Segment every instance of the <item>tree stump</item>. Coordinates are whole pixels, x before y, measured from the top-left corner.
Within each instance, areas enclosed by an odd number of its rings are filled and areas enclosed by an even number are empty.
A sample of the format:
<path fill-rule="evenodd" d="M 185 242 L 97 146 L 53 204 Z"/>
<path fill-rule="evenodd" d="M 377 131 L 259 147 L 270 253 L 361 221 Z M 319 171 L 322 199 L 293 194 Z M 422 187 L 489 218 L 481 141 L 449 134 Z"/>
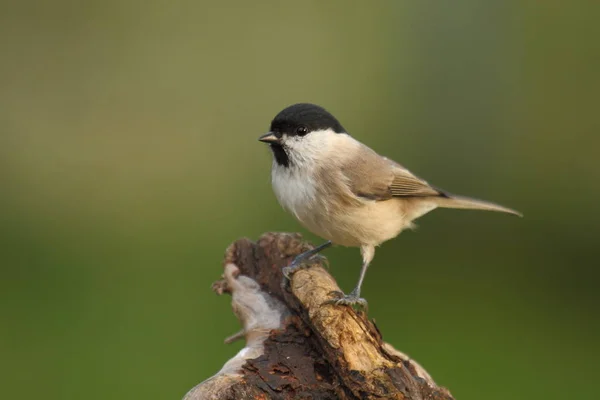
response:
<path fill-rule="evenodd" d="M 243 330 L 225 341 L 245 338 L 246 346 L 237 355 L 225 363 L 218 373 L 190 390 L 183 400 L 296 399 L 355 399 L 448 400 L 453 399 L 448 390 L 437 386 L 427 372 L 417 363 L 382 340 L 382 336 L 373 322 L 367 319 L 366 313 L 349 307 L 326 304 L 331 292 L 340 290 L 334 279 L 322 266 L 323 259 L 317 259 L 310 268 L 296 272 L 289 281 L 282 276 L 282 267 L 289 264 L 296 255 L 311 248 L 298 234 L 278 233 L 266 233 L 255 243 L 247 239 L 239 239 L 228 248 L 225 255 L 223 279 L 213 284 L 213 290 L 219 294 L 231 294 L 233 311 L 243 324 Z"/>

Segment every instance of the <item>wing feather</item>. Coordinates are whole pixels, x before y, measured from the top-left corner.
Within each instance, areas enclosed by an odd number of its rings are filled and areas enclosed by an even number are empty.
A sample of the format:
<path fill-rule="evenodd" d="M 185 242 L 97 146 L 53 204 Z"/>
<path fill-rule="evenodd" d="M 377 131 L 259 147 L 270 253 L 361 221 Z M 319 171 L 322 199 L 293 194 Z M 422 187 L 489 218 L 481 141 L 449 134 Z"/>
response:
<path fill-rule="evenodd" d="M 403 168 L 394 168 L 394 176 L 389 188 L 391 195 L 395 197 L 413 197 L 417 196 L 421 197 L 432 196 L 438 196 L 443 193 L 432 187 L 425 181 L 412 174 L 411 172 Z"/>
<path fill-rule="evenodd" d="M 343 174 L 347 179 L 348 188 L 357 196 L 374 200 L 387 200 L 393 197 L 410 197 L 443 196 L 443 192 L 433 187 L 397 163 L 376 153 L 371 149 L 363 145 L 359 156 L 349 157 L 342 167 Z"/>

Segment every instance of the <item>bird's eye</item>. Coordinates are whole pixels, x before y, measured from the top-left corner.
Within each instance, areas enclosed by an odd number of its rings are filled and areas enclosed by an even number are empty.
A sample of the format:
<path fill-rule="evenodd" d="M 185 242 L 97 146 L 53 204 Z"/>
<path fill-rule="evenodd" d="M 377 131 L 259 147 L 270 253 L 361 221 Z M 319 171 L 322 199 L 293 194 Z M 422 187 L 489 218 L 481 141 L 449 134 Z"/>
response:
<path fill-rule="evenodd" d="M 297 135 L 303 136 L 307 134 L 308 132 L 308 128 L 305 126 L 299 126 L 296 130 Z"/>

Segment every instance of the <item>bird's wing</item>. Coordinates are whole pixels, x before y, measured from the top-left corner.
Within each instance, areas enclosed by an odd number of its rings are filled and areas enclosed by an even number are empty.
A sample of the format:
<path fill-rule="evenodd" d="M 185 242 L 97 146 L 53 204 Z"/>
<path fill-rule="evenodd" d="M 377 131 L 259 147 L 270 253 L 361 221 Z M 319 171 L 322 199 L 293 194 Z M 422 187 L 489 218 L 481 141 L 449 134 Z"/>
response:
<path fill-rule="evenodd" d="M 394 168 L 394 178 L 389 188 L 390 191 L 394 197 L 417 197 L 438 196 L 443 195 L 443 192 L 431 186 L 425 181 L 419 178 L 406 169 L 398 165 L 399 168 Z"/>
<path fill-rule="evenodd" d="M 353 157 L 342 167 L 342 171 L 346 178 L 350 190 L 357 196 L 375 200 L 385 200 L 395 197 L 422 197 L 443 195 L 443 192 L 431 186 L 425 181 L 417 177 L 408 170 L 392 160 L 382 156 L 365 146 L 360 153 L 360 157 Z"/>

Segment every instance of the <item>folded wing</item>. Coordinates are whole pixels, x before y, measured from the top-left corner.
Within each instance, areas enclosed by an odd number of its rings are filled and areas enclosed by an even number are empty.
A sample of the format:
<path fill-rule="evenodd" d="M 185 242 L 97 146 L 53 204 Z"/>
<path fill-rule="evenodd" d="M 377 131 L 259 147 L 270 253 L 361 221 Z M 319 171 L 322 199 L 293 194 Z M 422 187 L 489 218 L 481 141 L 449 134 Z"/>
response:
<path fill-rule="evenodd" d="M 417 197 L 444 196 L 443 192 L 431 186 L 424 180 L 414 175 L 408 170 L 392 160 L 379 155 L 365 145 L 359 153 L 360 157 L 349 157 L 347 163 L 342 167 L 342 171 L 347 179 L 347 183 L 351 191 L 357 196 L 374 200 L 387 200 L 393 197 Z"/>

